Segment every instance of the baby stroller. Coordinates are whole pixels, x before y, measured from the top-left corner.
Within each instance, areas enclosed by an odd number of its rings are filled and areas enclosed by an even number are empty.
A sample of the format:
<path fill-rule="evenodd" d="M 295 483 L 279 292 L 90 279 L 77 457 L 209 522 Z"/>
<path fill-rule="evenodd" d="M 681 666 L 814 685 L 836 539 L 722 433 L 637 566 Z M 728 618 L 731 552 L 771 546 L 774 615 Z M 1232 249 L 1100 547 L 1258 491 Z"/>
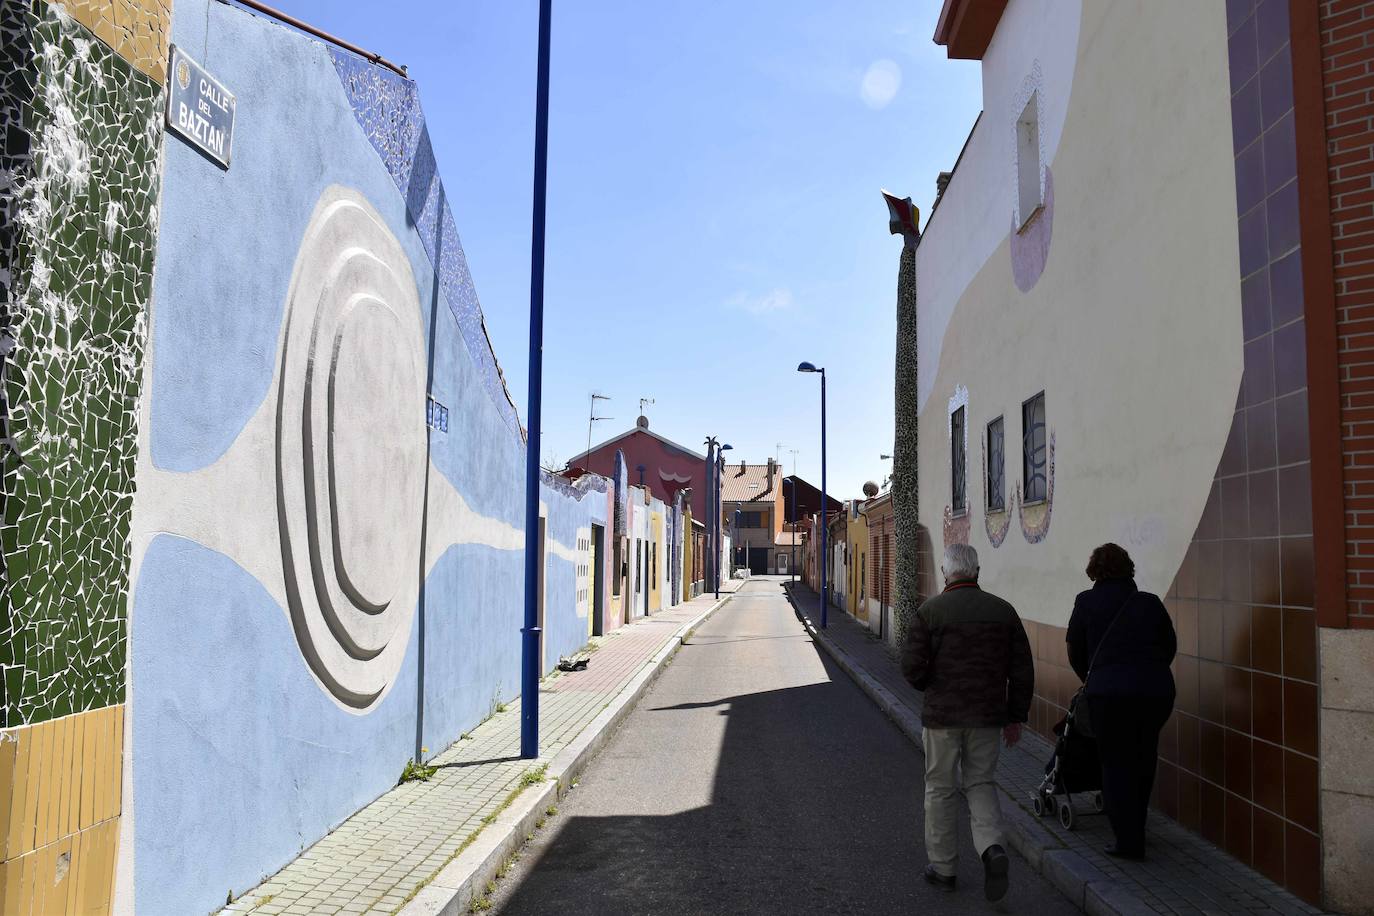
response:
<path fill-rule="evenodd" d="M 1099 814 L 1104 810 L 1102 793 L 1100 761 L 1095 739 L 1076 732 L 1073 725 L 1073 710 L 1052 729 L 1057 737 L 1053 754 L 1046 766 L 1044 778 L 1033 796 L 1033 811 L 1039 817 L 1056 816 L 1066 830 L 1075 830 L 1077 815 L 1072 801 L 1075 794 L 1092 793 L 1092 813 Z"/>

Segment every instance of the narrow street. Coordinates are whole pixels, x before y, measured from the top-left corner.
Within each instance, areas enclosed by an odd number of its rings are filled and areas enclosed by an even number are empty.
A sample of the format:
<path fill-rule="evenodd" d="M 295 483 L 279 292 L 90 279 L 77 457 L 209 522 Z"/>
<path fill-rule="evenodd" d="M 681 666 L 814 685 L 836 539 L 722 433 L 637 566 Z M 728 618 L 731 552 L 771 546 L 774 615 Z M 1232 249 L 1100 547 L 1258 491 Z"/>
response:
<path fill-rule="evenodd" d="M 757 577 L 693 635 L 522 856 L 492 897 L 495 911 L 505 914 L 588 913 L 904 913 L 928 906 L 940 912 L 985 912 L 981 868 L 964 828 L 959 892 L 947 894 L 922 882 L 921 819 L 922 757 L 854 684 L 813 646 L 782 592 L 782 577 Z M 1077 913 L 1062 896 L 1013 857 L 1013 885 L 1003 912 Z"/>

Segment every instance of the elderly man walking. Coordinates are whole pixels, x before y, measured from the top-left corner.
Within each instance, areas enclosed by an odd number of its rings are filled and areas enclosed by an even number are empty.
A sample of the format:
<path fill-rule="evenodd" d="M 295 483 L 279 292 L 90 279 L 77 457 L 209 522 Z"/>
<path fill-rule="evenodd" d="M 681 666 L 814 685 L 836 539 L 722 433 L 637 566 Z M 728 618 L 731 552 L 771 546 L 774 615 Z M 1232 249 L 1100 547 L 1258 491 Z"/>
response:
<path fill-rule="evenodd" d="M 977 552 L 969 545 L 955 544 L 946 548 L 941 569 L 945 582 L 944 591 L 923 603 L 908 630 L 902 661 L 904 676 L 917 689 L 924 692 L 923 741 L 926 760 L 925 839 L 929 863 L 923 875 L 927 881 L 950 892 L 956 889 L 958 795 L 961 787 L 968 801 L 974 845 L 983 860 L 985 897 L 1000 901 L 1007 893 L 1009 863 L 1003 841 L 995 775 L 1000 738 L 1010 747 L 1018 742 L 1030 708 L 1034 679 L 1033 659 L 1025 629 L 1011 604 L 979 588 Z"/>

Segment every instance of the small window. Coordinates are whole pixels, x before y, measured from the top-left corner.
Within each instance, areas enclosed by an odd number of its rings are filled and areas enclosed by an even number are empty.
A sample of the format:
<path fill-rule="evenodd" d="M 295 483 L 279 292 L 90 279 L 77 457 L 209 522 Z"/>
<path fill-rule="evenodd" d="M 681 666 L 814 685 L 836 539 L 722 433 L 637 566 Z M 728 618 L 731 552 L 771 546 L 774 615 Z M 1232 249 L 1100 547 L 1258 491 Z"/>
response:
<path fill-rule="evenodd" d="M 1041 194 L 1041 170 L 1038 113 L 1038 92 L 1032 94 L 1019 118 L 1016 126 L 1017 146 L 1016 153 L 1018 184 L 1018 229 L 1024 226 L 1044 203 Z"/>
<path fill-rule="evenodd" d="M 952 493 L 951 497 L 952 511 L 956 514 L 966 511 L 966 490 L 965 457 L 966 445 L 965 424 L 966 408 L 960 405 L 951 416 L 950 426 L 952 470 Z"/>
<path fill-rule="evenodd" d="M 1022 411 L 1023 427 L 1023 458 L 1024 498 L 1027 503 L 1044 501 L 1047 497 L 1046 450 L 1046 417 L 1045 396 L 1042 392 L 1023 403 Z"/>
<path fill-rule="evenodd" d="M 1004 421 L 1001 416 L 988 423 L 986 448 L 987 460 L 987 510 L 992 511 L 1005 511 L 1005 486 Z"/>

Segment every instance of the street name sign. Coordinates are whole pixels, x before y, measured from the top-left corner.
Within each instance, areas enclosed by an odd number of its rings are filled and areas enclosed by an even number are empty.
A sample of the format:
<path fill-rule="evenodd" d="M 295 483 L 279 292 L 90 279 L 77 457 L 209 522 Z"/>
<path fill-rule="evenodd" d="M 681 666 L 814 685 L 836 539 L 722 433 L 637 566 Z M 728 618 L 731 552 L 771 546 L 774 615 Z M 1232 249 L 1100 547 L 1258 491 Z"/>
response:
<path fill-rule="evenodd" d="M 236 99 L 224 86 L 176 45 L 171 48 L 169 88 L 166 115 L 167 127 L 225 169 L 229 169 Z"/>

